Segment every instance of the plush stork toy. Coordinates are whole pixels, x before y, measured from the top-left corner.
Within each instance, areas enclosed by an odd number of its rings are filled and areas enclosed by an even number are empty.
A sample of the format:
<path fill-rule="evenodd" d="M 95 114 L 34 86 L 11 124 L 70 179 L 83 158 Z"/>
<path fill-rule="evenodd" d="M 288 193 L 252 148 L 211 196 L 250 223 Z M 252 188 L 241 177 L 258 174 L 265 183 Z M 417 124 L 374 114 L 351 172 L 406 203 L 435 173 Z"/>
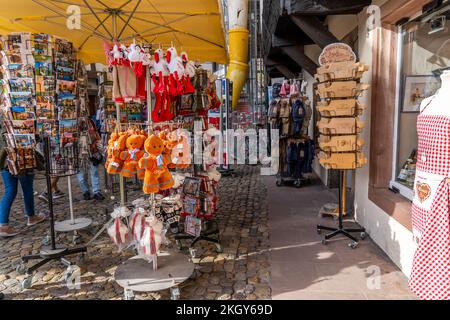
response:
<path fill-rule="evenodd" d="M 183 94 L 183 88 L 180 80 L 180 76 L 184 73 L 183 65 L 180 57 L 178 56 L 177 51 L 173 46 L 166 51 L 166 60 L 167 64 L 170 74 L 170 86 L 169 91 L 171 96 L 177 96 Z"/>
<path fill-rule="evenodd" d="M 195 88 L 191 85 L 191 80 L 195 75 L 196 68 L 194 62 L 189 60 L 186 52 L 182 52 L 181 54 L 181 58 L 184 69 L 184 73 L 182 81 L 184 86 L 184 93 L 187 94 L 195 93 Z"/>
<path fill-rule="evenodd" d="M 168 93 L 166 87 L 167 81 L 169 74 L 166 63 L 163 56 L 163 52 L 160 48 L 154 51 L 154 60 L 152 60 L 150 64 L 151 68 L 151 74 L 154 87 L 153 91 L 156 97 L 155 105 L 154 109 L 152 113 L 152 117 L 153 121 L 157 122 L 162 121 L 161 116 L 161 107 L 165 104 Z"/>

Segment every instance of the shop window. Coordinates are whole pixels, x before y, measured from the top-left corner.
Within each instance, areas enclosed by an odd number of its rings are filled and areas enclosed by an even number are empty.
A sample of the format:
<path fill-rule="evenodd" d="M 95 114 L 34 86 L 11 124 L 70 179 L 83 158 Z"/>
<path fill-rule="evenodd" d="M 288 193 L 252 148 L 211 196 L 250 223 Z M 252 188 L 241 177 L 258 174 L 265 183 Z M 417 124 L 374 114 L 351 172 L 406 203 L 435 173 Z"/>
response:
<path fill-rule="evenodd" d="M 413 189 L 415 175 L 417 143 L 418 145 L 416 122 L 422 100 L 436 93 L 440 86 L 440 75 L 442 71 L 450 68 L 450 4 L 432 12 L 414 19 L 400 26 L 399 48 L 398 85 L 396 129 L 396 142 L 394 146 L 394 167 L 391 187 L 397 190 L 407 198 L 412 199 L 414 194 Z"/>

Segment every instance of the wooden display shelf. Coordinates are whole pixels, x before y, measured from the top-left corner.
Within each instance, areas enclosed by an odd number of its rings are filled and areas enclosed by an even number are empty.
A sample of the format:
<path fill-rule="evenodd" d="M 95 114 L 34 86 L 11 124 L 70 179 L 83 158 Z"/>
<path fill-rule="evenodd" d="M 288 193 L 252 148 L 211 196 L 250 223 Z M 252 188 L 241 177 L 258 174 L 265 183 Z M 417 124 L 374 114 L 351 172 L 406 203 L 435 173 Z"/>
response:
<path fill-rule="evenodd" d="M 342 153 L 327 153 L 323 151 L 319 153 L 319 161 L 322 166 L 327 169 L 351 170 L 361 167 L 367 163 L 367 159 L 364 154 L 360 152 Z"/>
<path fill-rule="evenodd" d="M 358 135 L 331 136 L 321 135 L 318 140 L 320 148 L 326 152 L 347 152 L 360 151 L 364 144 L 364 140 L 358 138 Z"/>
<path fill-rule="evenodd" d="M 317 124 L 320 133 L 326 135 L 350 135 L 357 134 L 361 132 L 362 128 L 364 128 L 364 122 L 357 119 L 358 118 L 322 118 Z"/>
<path fill-rule="evenodd" d="M 367 84 L 361 84 L 356 81 L 338 81 L 334 82 L 327 82 L 318 84 L 317 88 L 317 92 L 318 96 L 322 99 L 347 98 L 354 98 L 360 96 L 363 91 L 367 90 L 370 86 Z"/>
<path fill-rule="evenodd" d="M 346 99 L 344 100 L 332 100 L 328 101 L 324 100 L 317 103 L 317 109 L 321 115 L 321 116 L 326 117 L 347 117 L 360 116 L 364 112 L 365 106 L 360 103 L 355 99 Z"/>
<path fill-rule="evenodd" d="M 329 64 L 318 68 L 315 77 L 318 82 L 323 82 L 347 79 L 359 80 L 365 72 L 369 70 L 368 66 L 362 63 L 355 63 L 351 61 L 346 62 L 338 62 Z"/>

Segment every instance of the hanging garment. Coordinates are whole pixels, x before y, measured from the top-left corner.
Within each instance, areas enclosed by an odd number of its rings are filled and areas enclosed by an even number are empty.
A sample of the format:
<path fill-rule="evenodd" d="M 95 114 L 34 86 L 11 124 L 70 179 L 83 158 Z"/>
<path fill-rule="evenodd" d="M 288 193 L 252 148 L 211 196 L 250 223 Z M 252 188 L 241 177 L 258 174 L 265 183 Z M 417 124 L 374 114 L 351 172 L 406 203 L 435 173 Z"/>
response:
<path fill-rule="evenodd" d="M 272 100 L 269 105 L 268 113 L 268 117 L 270 125 L 271 125 L 271 129 L 279 129 L 280 127 L 280 117 L 279 119 L 280 106 L 279 102 L 276 100 Z"/>
<path fill-rule="evenodd" d="M 303 103 L 300 99 L 296 99 L 293 104 L 291 113 L 292 117 L 292 128 L 293 132 L 292 133 L 293 135 L 297 135 L 301 133 L 301 128 L 302 130 L 303 123 L 305 116 L 305 109 Z"/>
<path fill-rule="evenodd" d="M 450 210 L 449 205 L 450 179 L 450 117 L 443 115 L 427 115 L 422 113 L 431 102 L 424 107 L 417 119 L 418 140 L 417 169 L 414 189 L 415 194 L 412 206 L 412 217 L 413 233 L 418 245 L 414 256 L 411 276 L 409 282 L 410 289 L 422 299 L 429 300 L 450 300 Z"/>
<path fill-rule="evenodd" d="M 312 173 L 312 164 L 314 159 L 315 153 L 315 145 L 313 140 L 308 140 L 305 142 L 304 151 L 304 155 L 302 173 Z"/>
<path fill-rule="evenodd" d="M 116 102 L 122 103 L 126 100 L 134 100 L 137 96 L 137 78 L 132 68 L 127 66 L 113 66 L 113 97 Z"/>
<path fill-rule="evenodd" d="M 287 148 L 286 157 L 286 161 L 288 165 L 288 172 L 287 172 L 290 177 L 295 177 L 297 171 L 299 159 L 299 151 L 298 146 L 296 143 L 292 142 L 288 144 Z"/>
<path fill-rule="evenodd" d="M 272 98 L 275 99 L 280 97 L 280 93 L 282 85 L 281 83 L 274 83 L 272 87 Z"/>
<path fill-rule="evenodd" d="M 290 122 L 291 110 L 289 102 L 289 99 L 281 99 L 280 102 L 280 108 L 279 115 L 281 119 L 281 130 L 280 135 L 283 136 L 288 136 L 290 131 Z"/>

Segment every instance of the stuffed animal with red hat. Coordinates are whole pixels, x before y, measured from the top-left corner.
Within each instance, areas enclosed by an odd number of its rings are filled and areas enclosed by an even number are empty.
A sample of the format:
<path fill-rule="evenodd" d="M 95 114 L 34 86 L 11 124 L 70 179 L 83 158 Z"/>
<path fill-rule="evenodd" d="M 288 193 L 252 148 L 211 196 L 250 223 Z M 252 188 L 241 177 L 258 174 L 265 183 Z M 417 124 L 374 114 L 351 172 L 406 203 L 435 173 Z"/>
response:
<path fill-rule="evenodd" d="M 182 52 L 181 54 L 181 58 L 183 66 L 184 72 L 182 81 L 184 86 L 184 94 L 188 94 L 195 93 L 196 89 L 192 86 L 191 82 L 191 78 L 195 76 L 196 69 L 194 61 L 190 61 L 186 52 Z"/>
<path fill-rule="evenodd" d="M 181 81 L 180 75 L 184 74 L 184 68 L 180 57 L 178 56 L 176 48 L 170 47 L 166 52 L 166 60 L 167 64 L 170 74 L 170 87 L 169 91 L 172 96 L 177 96 L 183 94 L 183 87 Z"/>

